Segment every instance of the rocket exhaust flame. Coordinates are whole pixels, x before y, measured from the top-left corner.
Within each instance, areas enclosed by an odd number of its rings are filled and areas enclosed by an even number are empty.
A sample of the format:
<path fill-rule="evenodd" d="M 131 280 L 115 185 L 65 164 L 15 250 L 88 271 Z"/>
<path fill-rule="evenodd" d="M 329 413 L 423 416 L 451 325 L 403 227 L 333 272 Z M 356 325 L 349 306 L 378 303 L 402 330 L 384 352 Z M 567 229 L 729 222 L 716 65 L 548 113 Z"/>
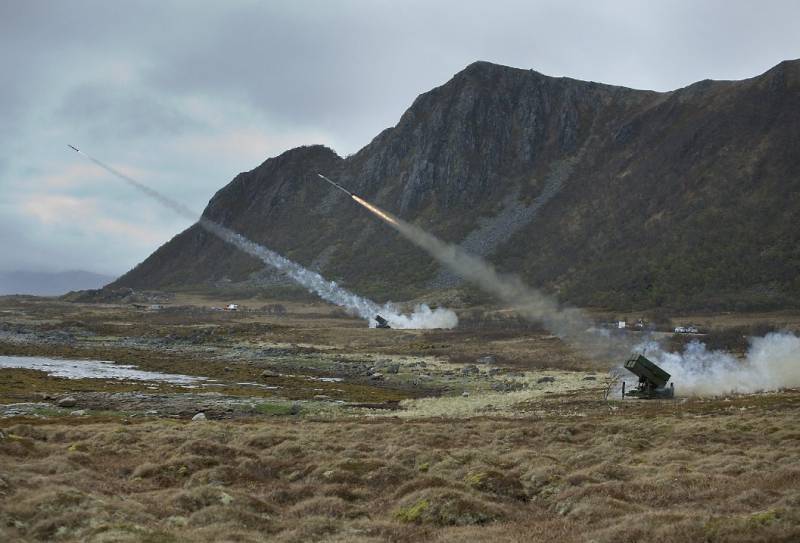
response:
<path fill-rule="evenodd" d="M 392 327 L 402 329 L 451 328 L 457 326 L 457 317 L 452 311 L 441 308 L 432 310 L 425 304 L 418 305 L 410 316 L 402 314 L 390 303 L 381 305 L 346 290 L 333 281 L 328 281 L 316 272 L 311 271 L 273 251 L 250 240 L 228 228 L 208 219 L 201 217 L 189 208 L 70 145 L 68 146 L 105 170 L 159 202 L 182 217 L 195 221 L 206 231 L 280 271 L 305 288 L 327 301 L 345 308 L 351 313 L 359 316 L 369 322 L 371 327 L 376 327 L 375 315 L 380 314 L 384 315 Z"/>
<path fill-rule="evenodd" d="M 390 214 L 373 205 L 340 185 L 321 173 L 317 173 L 318 176 L 333 186 L 344 192 L 358 203 L 373 213 L 379 216 L 380 218 L 396 227 L 398 226 L 397 219 Z"/>
<path fill-rule="evenodd" d="M 352 194 L 351 193 L 351 197 L 358 203 L 388 223 L 392 225 L 397 228 L 401 227 L 400 226 L 397 219 L 387 212 L 386 212 L 364 200 L 356 195 Z"/>

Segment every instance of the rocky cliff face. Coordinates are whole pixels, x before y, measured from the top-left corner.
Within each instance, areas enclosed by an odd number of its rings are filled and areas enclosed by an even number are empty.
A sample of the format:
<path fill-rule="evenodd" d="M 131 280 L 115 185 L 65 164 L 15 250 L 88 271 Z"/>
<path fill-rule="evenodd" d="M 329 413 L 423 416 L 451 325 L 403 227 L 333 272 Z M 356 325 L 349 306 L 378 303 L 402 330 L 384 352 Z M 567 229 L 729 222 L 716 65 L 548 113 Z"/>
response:
<path fill-rule="evenodd" d="M 480 62 L 468 66 L 446 84 L 418 97 L 395 127 L 385 130 L 357 154 L 344 160 L 322 145 L 293 149 L 234 179 L 213 197 L 203 214 L 370 297 L 395 299 L 458 284 L 458 279 L 440 270 L 434 262 L 315 177 L 320 171 L 388 210 L 494 261 L 502 269 L 520 273 L 530 282 L 577 303 L 618 307 L 670 305 L 683 308 L 795 306 L 800 302 L 800 118 L 800 61 L 784 62 L 757 78 L 735 82 L 704 81 L 670 93 L 642 91 L 562 78 Z M 116 282 L 115 286 L 162 288 L 264 277 L 260 264 L 192 226 Z"/>

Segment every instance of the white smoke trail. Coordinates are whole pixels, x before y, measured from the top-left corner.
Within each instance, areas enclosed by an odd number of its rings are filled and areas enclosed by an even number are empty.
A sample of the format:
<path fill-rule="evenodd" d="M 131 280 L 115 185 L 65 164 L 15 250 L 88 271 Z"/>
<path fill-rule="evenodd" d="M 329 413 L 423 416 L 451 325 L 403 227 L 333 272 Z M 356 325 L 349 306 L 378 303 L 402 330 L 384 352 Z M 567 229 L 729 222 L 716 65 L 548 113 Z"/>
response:
<path fill-rule="evenodd" d="M 744 359 L 738 359 L 729 353 L 721 351 L 709 351 L 705 344 L 695 341 L 688 344 L 682 353 L 664 352 L 655 341 L 641 344 L 635 349 L 645 352 L 646 356 L 670 374 L 677 396 L 715 396 L 736 393 L 750 393 L 800 387 L 800 338 L 789 332 L 767 334 L 763 337 L 750 338 L 750 347 Z"/>
<path fill-rule="evenodd" d="M 583 348 L 590 355 L 596 357 L 622 357 L 630 350 L 628 340 L 597 331 L 588 317 L 580 309 L 561 306 L 554 298 L 526 285 L 516 276 L 499 273 L 492 264 L 482 258 L 468 253 L 458 246 L 443 241 L 416 226 L 406 222 L 355 195 L 351 195 L 354 200 L 393 227 L 401 234 L 454 273 L 508 304 L 529 320 L 540 322 L 549 330 L 573 346 Z"/>
<path fill-rule="evenodd" d="M 458 324 L 457 316 L 452 310 L 441 308 L 433 310 L 425 304 L 417 305 L 412 315 L 403 315 L 391 302 L 382 306 L 366 298 L 357 295 L 339 286 L 336 282 L 327 280 L 317 273 L 307 269 L 275 252 L 250 240 L 239 234 L 213 221 L 201 217 L 198 223 L 202 228 L 226 242 L 259 259 L 264 263 L 281 271 L 296 282 L 325 300 L 341 307 L 369 322 L 370 327 L 376 327 L 375 316 L 379 314 L 385 318 L 393 328 L 414 329 L 453 328 Z M 176 213 L 192 221 L 196 220 L 197 214 L 182 204 L 171 199 L 144 184 L 79 150 L 75 150 L 96 164 L 159 202 Z"/>
<path fill-rule="evenodd" d="M 432 310 L 425 304 L 418 305 L 410 316 L 404 315 L 390 303 L 381 306 L 371 300 L 357 295 L 339 286 L 336 282 L 327 280 L 319 274 L 308 269 L 263 246 L 258 244 L 227 228 L 202 217 L 198 223 L 206 230 L 243 251 L 259 259 L 266 264 L 283 272 L 293 280 L 325 300 L 348 309 L 353 313 L 369 321 L 371 327 L 376 327 L 375 315 L 379 314 L 385 318 L 393 328 L 413 329 L 452 328 L 458 324 L 457 317 L 453 311 L 442 308 Z"/>

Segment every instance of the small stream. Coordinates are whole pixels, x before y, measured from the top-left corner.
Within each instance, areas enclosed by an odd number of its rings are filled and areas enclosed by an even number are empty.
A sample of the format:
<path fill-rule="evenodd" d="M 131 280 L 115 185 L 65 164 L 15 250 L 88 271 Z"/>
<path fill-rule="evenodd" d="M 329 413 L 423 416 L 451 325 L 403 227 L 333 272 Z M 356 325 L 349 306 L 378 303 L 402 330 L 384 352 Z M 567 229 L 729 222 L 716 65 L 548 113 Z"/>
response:
<path fill-rule="evenodd" d="M 108 361 L 82 360 L 76 360 L 42 357 L 0 356 L 0 369 L 28 369 L 46 372 L 49 376 L 71 379 L 95 379 L 161 382 L 178 385 L 192 385 L 210 381 L 205 377 L 164 373 L 141 370 L 133 365 L 116 364 Z"/>

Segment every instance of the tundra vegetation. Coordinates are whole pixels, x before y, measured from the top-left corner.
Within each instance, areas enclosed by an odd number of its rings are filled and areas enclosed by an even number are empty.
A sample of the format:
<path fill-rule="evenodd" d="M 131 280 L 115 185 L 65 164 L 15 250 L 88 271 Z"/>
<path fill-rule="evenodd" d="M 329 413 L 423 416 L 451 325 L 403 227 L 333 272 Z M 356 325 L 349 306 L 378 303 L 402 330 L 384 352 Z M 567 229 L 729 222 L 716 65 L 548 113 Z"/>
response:
<path fill-rule="evenodd" d="M 183 541 L 598 541 L 797 541 L 800 537 L 800 391 L 793 390 L 745 395 L 648 401 L 604 399 L 611 380 L 607 365 L 584 361 L 549 334 L 492 308 L 464 310 L 464 326 L 452 331 L 372 330 L 326 306 L 284 300 L 281 314 L 263 309 L 266 301 L 233 300 L 243 307 L 239 312 L 212 311 L 224 301 L 180 295 L 160 311 L 120 304 L 83 304 L 20 297 L 0 299 L 0 355 L 55 356 L 123 362 L 144 369 L 214 378 L 213 386 L 189 388 L 167 383 L 52 378 L 34 370 L 0 369 L 0 541 L 178 542 Z M 797 315 L 752 315 L 749 325 L 726 316 L 679 317 L 717 331 L 769 322 L 780 328 L 798 329 Z"/>

